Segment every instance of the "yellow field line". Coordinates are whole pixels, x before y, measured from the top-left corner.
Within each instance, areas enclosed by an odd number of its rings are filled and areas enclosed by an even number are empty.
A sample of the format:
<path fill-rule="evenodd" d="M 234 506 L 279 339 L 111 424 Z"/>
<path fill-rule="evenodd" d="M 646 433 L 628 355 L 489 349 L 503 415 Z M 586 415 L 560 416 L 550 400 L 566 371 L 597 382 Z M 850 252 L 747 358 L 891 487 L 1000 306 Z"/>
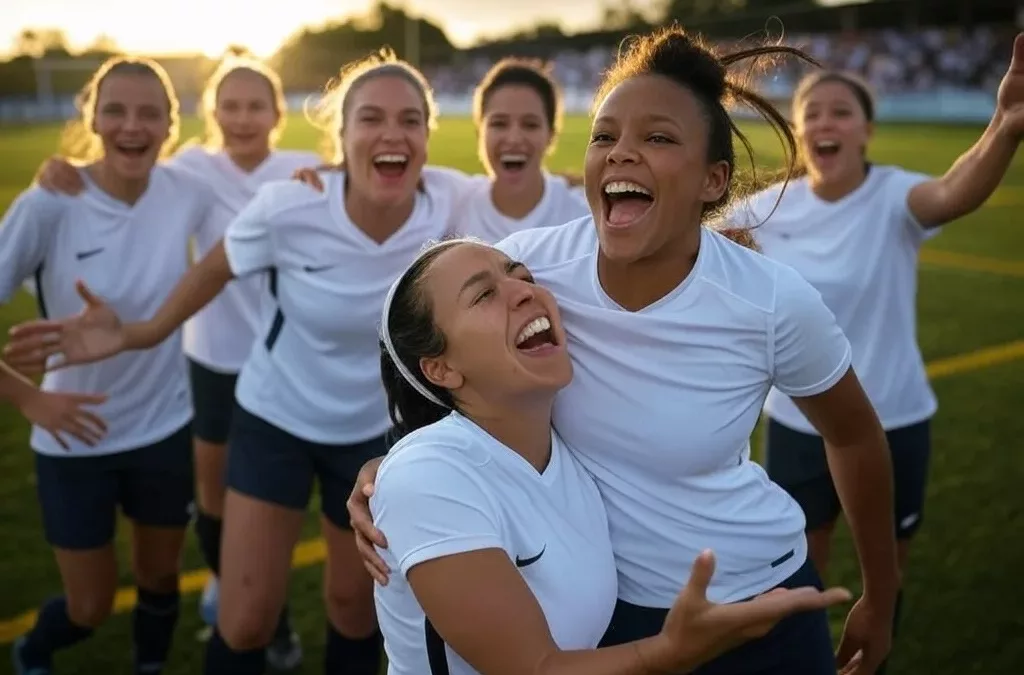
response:
<path fill-rule="evenodd" d="M 928 375 L 932 380 L 981 369 L 1024 358 L 1024 339 L 934 361 L 927 366 Z M 320 537 L 299 543 L 294 552 L 292 564 L 294 569 L 306 568 L 325 561 L 326 551 L 325 542 Z M 32 610 L 0 623 L 0 644 L 9 644 L 33 627 L 37 612 Z M 209 573 L 206 569 L 183 572 L 180 581 L 181 594 L 193 594 L 201 591 L 209 578 Z M 136 598 L 134 588 L 122 588 L 116 593 L 114 613 L 123 613 L 133 608 Z"/>
<path fill-rule="evenodd" d="M 926 265 L 1005 276 L 1024 277 L 1024 262 L 1011 260 L 1004 260 L 932 249 L 923 249 L 920 255 L 920 261 Z"/>

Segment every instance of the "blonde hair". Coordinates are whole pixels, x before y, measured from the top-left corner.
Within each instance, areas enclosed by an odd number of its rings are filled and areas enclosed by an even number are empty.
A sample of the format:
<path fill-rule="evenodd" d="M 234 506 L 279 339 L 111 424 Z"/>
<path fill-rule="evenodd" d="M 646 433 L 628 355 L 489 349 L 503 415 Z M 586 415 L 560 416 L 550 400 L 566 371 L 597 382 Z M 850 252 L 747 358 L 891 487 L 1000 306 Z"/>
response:
<path fill-rule="evenodd" d="M 307 119 L 324 134 L 323 151 L 339 164 L 344 161 L 342 137 L 345 129 L 345 119 L 350 95 L 366 82 L 381 77 L 398 77 L 412 85 L 421 96 L 428 130 L 436 129 L 437 108 L 432 89 L 423 74 L 409 63 L 398 58 L 390 48 L 384 47 L 378 51 L 342 67 L 338 75 L 326 84 L 323 96 L 313 106 L 308 99 L 303 109 Z"/>
<path fill-rule="evenodd" d="M 80 118 L 69 122 L 61 133 L 60 154 L 66 157 L 82 161 L 96 161 L 103 156 L 102 144 L 94 128 L 99 91 L 109 75 L 132 75 L 153 77 L 160 82 L 167 100 L 167 109 L 169 120 L 169 134 L 160 151 L 160 157 L 165 157 L 177 142 L 180 130 L 180 105 L 169 76 L 163 67 L 151 59 L 140 57 L 115 56 L 105 61 L 95 72 L 76 98 L 76 107 L 80 113 Z"/>
<path fill-rule="evenodd" d="M 287 122 L 287 104 L 281 79 L 275 71 L 243 48 L 233 47 L 227 51 L 212 74 L 208 78 L 201 96 L 201 114 L 204 124 L 202 145 L 209 150 L 220 150 L 223 146 L 223 135 L 215 116 L 220 89 L 225 80 L 233 74 L 240 72 L 250 73 L 263 79 L 269 87 L 271 102 L 279 119 L 269 135 L 269 147 L 275 147 L 283 132 Z"/>

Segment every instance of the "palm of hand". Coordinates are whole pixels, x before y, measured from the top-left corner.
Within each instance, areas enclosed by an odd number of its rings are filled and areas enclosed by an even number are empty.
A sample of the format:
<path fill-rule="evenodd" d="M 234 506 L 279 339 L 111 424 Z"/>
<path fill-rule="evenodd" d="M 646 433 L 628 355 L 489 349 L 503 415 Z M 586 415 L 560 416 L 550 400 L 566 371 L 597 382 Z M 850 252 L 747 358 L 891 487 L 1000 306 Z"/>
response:
<path fill-rule="evenodd" d="M 107 304 L 100 304 L 88 308 L 76 317 L 67 321 L 63 328 L 61 340 L 61 349 L 65 363 L 85 363 L 99 360 L 116 354 L 123 346 L 122 323 L 114 311 Z"/>

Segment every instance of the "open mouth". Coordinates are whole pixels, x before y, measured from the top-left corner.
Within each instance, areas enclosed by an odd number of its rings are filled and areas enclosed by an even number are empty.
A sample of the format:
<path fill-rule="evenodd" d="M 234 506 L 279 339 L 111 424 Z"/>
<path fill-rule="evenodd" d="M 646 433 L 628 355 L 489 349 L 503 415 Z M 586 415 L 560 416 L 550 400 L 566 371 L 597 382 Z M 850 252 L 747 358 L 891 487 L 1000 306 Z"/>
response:
<path fill-rule="evenodd" d="M 558 346 L 548 317 L 543 316 L 530 321 L 520 332 L 516 339 L 516 348 L 520 351 L 528 353 L 536 352 L 546 348 Z"/>
<path fill-rule="evenodd" d="M 395 153 L 376 155 L 373 159 L 373 163 L 374 167 L 379 174 L 384 177 L 393 179 L 402 177 L 407 169 L 409 159 L 408 155 Z"/>
<path fill-rule="evenodd" d="M 523 170 L 527 166 L 528 158 L 525 154 L 508 153 L 500 155 L 499 162 L 504 170 L 515 173 Z"/>
<path fill-rule="evenodd" d="M 629 181 L 613 181 L 606 184 L 603 189 L 603 193 L 606 204 L 606 219 L 609 224 L 615 226 L 626 226 L 643 217 L 653 207 L 654 199 L 652 192 L 642 185 Z"/>
<path fill-rule="evenodd" d="M 117 143 L 114 147 L 118 153 L 131 158 L 138 158 L 144 156 L 150 149 L 151 145 L 147 143 Z"/>
<path fill-rule="evenodd" d="M 837 141 L 833 140 L 822 140 L 816 142 L 813 147 L 814 154 L 818 157 L 833 157 L 840 151 L 841 147 Z"/>

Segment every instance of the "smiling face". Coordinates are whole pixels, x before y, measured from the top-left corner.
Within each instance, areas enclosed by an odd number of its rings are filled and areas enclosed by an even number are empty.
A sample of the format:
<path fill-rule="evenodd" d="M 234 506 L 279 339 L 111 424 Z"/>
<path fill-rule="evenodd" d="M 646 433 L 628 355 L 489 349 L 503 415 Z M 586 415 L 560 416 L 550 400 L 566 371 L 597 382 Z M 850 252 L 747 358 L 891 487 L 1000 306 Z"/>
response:
<path fill-rule="evenodd" d="M 401 75 L 381 74 L 370 76 L 350 91 L 344 102 L 342 139 L 346 172 L 353 187 L 373 203 L 390 204 L 411 198 L 420 179 L 422 168 L 426 161 L 428 134 L 428 112 L 423 92 Z"/>
<path fill-rule="evenodd" d="M 528 177 L 535 177 L 542 172 L 544 158 L 554 138 L 552 126 L 547 119 L 543 100 L 536 90 L 529 86 L 518 84 L 509 84 L 500 87 L 488 94 L 483 112 L 481 135 L 481 157 L 485 165 L 497 181 L 513 185 L 523 184 Z"/>
<path fill-rule="evenodd" d="M 271 84 L 265 77 L 251 70 L 240 68 L 226 75 L 218 86 L 214 114 L 216 122 L 220 129 L 225 149 L 231 156 L 250 157 L 265 155 L 270 150 L 270 136 L 281 119 L 276 107 L 274 92 Z"/>
<path fill-rule="evenodd" d="M 111 72 L 104 77 L 98 89 L 93 120 L 93 130 L 101 139 L 104 155 L 102 160 L 113 176 L 126 181 L 138 181 L 146 178 L 160 155 L 162 147 L 170 135 L 171 125 L 169 96 L 159 78 L 155 74 Z"/>
<path fill-rule="evenodd" d="M 673 248 L 672 244 L 686 240 L 688 223 L 700 223 L 704 205 L 719 199 L 728 187 L 729 169 L 725 161 L 711 163 L 707 162 L 709 123 L 701 104 L 691 90 L 659 75 L 643 75 L 627 79 L 610 91 L 597 110 L 585 161 L 585 181 L 587 196 L 598 230 L 602 254 L 612 261 L 633 262 Z"/>
<path fill-rule="evenodd" d="M 794 116 L 796 130 L 801 150 L 811 178 L 815 183 L 841 185 L 859 180 L 864 171 L 865 151 L 872 133 L 872 126 L 851 84 L 835 80 L 825 80 L 814 85 L 798 100 Z"/>
<path fill-rule="evenodd" d="M 527 269 L 490 246 L 468 242 L 456 245 L 436 256 L 421 281 L 425 300 L 433 310 L 433 322 L 445 337 L 445 352 L 437 357 L 421 359 L 421 370 L 428 380 L 451 391 L 462 400 L 472 397 L 485 402 L 507 401 L 541 395 L 551 395 L 568 384 L 572 376 L 572 368 L 566 348 L 566 338 L 557 306 L 552 293 L 534 283 Z"/>

